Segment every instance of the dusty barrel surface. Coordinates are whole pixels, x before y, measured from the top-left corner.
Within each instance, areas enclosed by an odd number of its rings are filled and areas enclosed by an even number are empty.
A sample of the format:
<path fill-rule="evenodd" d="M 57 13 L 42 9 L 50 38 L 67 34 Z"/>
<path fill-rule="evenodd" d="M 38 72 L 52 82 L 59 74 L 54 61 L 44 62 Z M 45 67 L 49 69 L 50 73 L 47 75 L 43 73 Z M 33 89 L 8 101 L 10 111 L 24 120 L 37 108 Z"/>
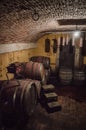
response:
<path fill-rule="evenodd" d="M 45 69 L 49 69 L 50 67 L 50 58 L 49 57 L 41 56 L 34 56 L 30 58 L 30 61 L 41 63 L 43 63 Z"/>
<path fill-rule="evenodd" d="M 26 62 L 25 73 L 26 75 L 30 77 L 30 75 L 32 79 L 42 80 L 44 75 L 45 75 L 45 71 L 43 65 L 41 63 L 33 62 L 28 62 L 27 64 Z"/>
<path fill-rule="evenodd" d="M 44 84 L 45 80 L 45 71 L 44 67 L 42 63 L 35 62 L 29 61 L 31 62 L 22 63 L 21 66 L 18 66 L 16 72 L 16 74 L 20 76 L 21 74 L 22 78 L 30 78 L 35 80 L 39 80 L 43 82 Z"/>
<path fill-rule="evenodd" d="M 0 104 L 2 116 L 2 118 L 5 122 L 6 123 L 10 123 L 10 121 L 16 121 L 17 119 L 21 119 L 21 117 L 26 116 L 30 117 L 29 116 L 34 112 L 36 105 L 37 101 L 37 97 L 36 86 L 34 82 L 35 81 L 29 80 L 31 79 L 27 79 L 25 80 L 10 80 L 9 82 L 5 81 L 4 82 L 2 85 L 2 88 L 0 92 Z"/>
<path fill-rule="evenodd" d="M 72 69 L 67 69 L 69 68 L 62 67 L 61 69 L 60 67 L 59 74 L 60 81 L 63 85 L 67 85 L 71 83 L 72 79 Z"/>
<path fill-rule="evenodd" d="M 84 85 L 86 77 L 85 79 L 85 72 L 82 70 L 76 70 L 74 71 L 73 80 L 74 84 L 80 86 L 80 85 Z"/>

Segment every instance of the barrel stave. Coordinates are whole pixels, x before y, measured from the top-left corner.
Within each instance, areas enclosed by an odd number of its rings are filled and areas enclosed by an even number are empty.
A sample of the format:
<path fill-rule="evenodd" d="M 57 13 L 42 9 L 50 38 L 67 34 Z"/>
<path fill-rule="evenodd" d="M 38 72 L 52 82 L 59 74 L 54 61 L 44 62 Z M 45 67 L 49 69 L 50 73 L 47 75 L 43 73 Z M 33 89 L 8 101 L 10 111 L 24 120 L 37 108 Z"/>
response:
<path fill-rule="evenodd" d="M 72 80 L 72 70 L 67 68 L 60 68 L 59 73 L 60 82 L 64 85 L 68 85 L 71 84 Z"/>
<path fill-rule="evenodd" d="M 41 63 L 43 64 L 45 69 L 49 69 L 50 67 L 50 58 L 45 56 L 34 56 L 30 58 L 30 61 Z"/>

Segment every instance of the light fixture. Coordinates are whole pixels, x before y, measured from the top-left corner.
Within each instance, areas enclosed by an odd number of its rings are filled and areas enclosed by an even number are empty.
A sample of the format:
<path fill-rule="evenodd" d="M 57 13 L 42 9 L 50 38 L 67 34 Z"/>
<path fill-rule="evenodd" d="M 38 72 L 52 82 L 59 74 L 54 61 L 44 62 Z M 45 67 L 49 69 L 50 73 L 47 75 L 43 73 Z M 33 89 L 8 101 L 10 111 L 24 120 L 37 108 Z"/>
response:
<path fill-rule="evenodd" d="M 77 30 L 74 32 L 74 37 L 79 37 L 81 32 Z"/>
<path fill-rule="evenodd" d="M 38 21 L 39 17 L 39 15 L 36 11 L 35 9 L 33 15 L 32 13 L 32 18 L 34 21 Z"/>
<path fill-rule="evenodd" d="M 74 32 L 74 37 L 77 37 L 75 38 L 80 37 L 81 32 L 78 30 L 77 25 L 76 23 L 76 30 Z"/>

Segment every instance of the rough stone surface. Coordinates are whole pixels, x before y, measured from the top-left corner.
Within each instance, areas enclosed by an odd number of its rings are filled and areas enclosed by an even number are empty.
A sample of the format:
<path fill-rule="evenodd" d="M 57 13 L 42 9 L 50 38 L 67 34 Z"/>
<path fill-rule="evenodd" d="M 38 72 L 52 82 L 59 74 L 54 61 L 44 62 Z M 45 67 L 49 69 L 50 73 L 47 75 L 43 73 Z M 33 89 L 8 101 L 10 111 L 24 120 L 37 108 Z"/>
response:
<path fill-rule="evenodd" d="M 13 1 L 7 0 L 1 0 L 0 3 L 0 44 L 3 43 L 17 43 L 22 42 L 26 43 L 31 41 L 32 42 L 36 42 L 41 36 L 45 35 L 46 31 L 51 31 L 49 32 L 60 30 L 75 30 L 77 24 L 79 29 L 82 30 L 82 29 L 86 29 L 86 25 L 83 24 L 83 21 L 81 23 L 80 20 L 83 19 L 85 24 L 86 22 L 86 4 L 85 0 L 57 0 L 47 0 L 49 1 L 44 0 L 40 1 L 41 0 L 30 0 L 32 1 L 26 0 L 22 0 L 18 1 L 18 0 Z M 63 19 L 77 19 L 77 21 L 75 20 L 75 22 L 70 21 L 69 25 L 63 25 L 58 24 L 58 20 L 65 20 Z M 36 22 L 33 17 L 35 14 L 39 15 L 39 18 Z M 63 24 L 68 22 L 66 21 L 65 23 L 64 21 L 63 21 Z"/>

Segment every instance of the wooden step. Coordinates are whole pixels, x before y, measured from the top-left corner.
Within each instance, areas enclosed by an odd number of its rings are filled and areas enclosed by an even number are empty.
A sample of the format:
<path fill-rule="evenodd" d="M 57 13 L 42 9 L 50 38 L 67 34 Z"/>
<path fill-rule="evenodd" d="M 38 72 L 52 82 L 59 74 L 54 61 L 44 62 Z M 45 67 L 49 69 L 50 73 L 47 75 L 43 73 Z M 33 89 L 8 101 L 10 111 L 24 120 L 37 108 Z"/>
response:
<path fill-rule="evenodd" d="M 55 111 L 60 111 L 62 107 L 61 106 L 58 101 L 54 101 L 54 102 L 47 103 L 46 105 L 46 109 L 48 113 L 57 112 Z"/>
<path fill-rule="evenodd" d="M 57 101 L 58 96 L 55 92 L 51 92 L 49 93 L 44 93 L 44 98 L 45 102 Z"/>
<path fill-rule="evenodd" d="M 42 88 L 43 92 L 54 92 L 55 90 L 55 86 L 51 84 L 47 85 L 43 85 Z"/>

